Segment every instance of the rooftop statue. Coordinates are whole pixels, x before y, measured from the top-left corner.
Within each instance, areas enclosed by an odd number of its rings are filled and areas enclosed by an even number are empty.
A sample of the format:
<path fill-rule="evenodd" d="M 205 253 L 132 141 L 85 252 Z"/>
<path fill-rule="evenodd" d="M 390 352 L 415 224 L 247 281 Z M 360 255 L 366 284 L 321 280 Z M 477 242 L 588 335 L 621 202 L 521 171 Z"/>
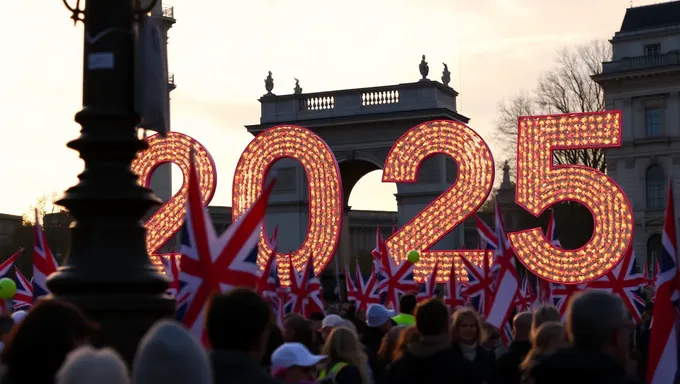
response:
<path fill-rule="evenodd" d="M 270 71 L 269 70 L 267 78 L 264 80 L 265 84 L 266 92 L 267 90 L 267 95 L 273 95 L 272 91 L 274 87 L 274 80 L 272 76 L 272 72 Z"/>
<path fill-rule="evenodd" d="M 441 79 L 443 84 L 448 87 L 451 80 L 451 74 L 446 63 L 443 63 L 444 68 Z"/>
<path fill-rule="evenodd" d="M 296 78 L 294 78 L 295 82 L 294 94 L 298 95 L 302 94 L 302 89 L 299 84 L 299 80 Z"/>
<path fill-rule="evenodd" d="M 422 75 L 422 79 L 419 81 L 424 81 L 428 80 L 427 76 L 429 72 L 429 67 L 427 62 L 426 61 L 426 56 L 424 55 L 423 54 L 421 62 L 419 66 L 420 74 Z"/>

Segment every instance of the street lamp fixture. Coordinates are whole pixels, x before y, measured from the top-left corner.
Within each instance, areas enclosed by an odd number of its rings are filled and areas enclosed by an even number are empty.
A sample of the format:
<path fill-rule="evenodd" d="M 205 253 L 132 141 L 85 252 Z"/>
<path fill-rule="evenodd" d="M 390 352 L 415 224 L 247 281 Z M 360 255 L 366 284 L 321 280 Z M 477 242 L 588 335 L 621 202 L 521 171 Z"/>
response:
<path fill-rule="evenodd" d="M 71 230 L 71 248 L 62 266 L 49 279 L 47 284 L 54 297 L 70 301 L 82 308 L 91 319 L 100 323 L 102 332 L 94 344 L 114 347 L 130 364 L 140 339 L 152 324 L 161 318 L 174 316 L 174 300 L 165 293 L 169 282 L 151 263 L 145 247 L 145 231 L 141 219 L 154 205 L 161 204 L 151 190 L 139 185 L 130 165 L 137 152 L 147 148 L 147 144 L 136 135 L 140 118 L 134 109 L 134 66 L 137 19 L 151 10 L 157 1 L 145 8 L 133 0 L 89 0 L 81 10 L 79 0 L 73 8 L 64 0 L 64 4 L 73 13 L 73 22 L 83 21 L 84 27 L 83 108 L 74 118 L 82 127 L 78 138 L 68 143 L 68 147 L 77 151 L 84 162 L 84 170 L 79 176 L 79 183 L 67 190 L 62 198 L 56 203 L 67 208 L 75 220 Z"/>

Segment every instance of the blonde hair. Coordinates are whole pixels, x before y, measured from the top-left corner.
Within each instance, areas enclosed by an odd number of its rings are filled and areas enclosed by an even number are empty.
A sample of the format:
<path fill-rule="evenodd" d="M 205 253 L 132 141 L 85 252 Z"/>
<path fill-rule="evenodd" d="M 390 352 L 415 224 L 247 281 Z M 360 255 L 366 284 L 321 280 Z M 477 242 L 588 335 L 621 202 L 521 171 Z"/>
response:
<path fill-rule="evenodd" d="M 561 318 L 560 314 L 557 308 L 551 305 L 543 305 L 533 311 L 533 316 L 531 328 L 530 338 L 533 339 L 534 335 L 542 324 L 549 322 L 560 322 Z"/>
<path fill-rule="evenodd" d="M 406 350 L 409 344 L 414 342 L 420 339 L 421 335 L 414 324 L 405 328 L 401 331 L 393 352 L 393 361 L 395 361 L 402 357 Z"/>
<path fill-rule="evenodd" d="M 395 352 L 396 346 L 402 332 L 406 327 L 402 325 L 398 325 L 391 328 L 383 338 L 379 349 L 377 353 L 378 358 L 384 362 L 387 363 L 391 362 L 395 360 Z"/>
<path fill-rule="evenodd" d="M 356 333 L 347 327 L 341 326 L 333 329 L 329 335 L 323 349 L 322 354 L 328 357 L 330 361 L 337 362 L 343 362 L 355 366 L 359 371 L 363 384 L 368 384 L 368 376 L 366 369 L 368 360 L 366 355 Z"/>
<path fill-rule="evenodd" d="M 566 333 L 565 328 L 560 322 L 548 322 L 541 325 L 535 333 L 532 343 L 532 347 L 525 359 L 520 365 L 520 371 L 528 372 L 533 366 L 538 356 L 545 354 L 552 344 L 560 340 L 566 340 Z"/>
<path fill-rule="evenodd" d="M 483 324 L 482 319 L 477 312 L 470 308 L 460 308 L 455 311 L 452 317 L 452 323 L 450 331 L 450 335 L 452 343 L 456 343 L 460 341 L 460 339 L 458 331 L 462 322 L 468 319 L 472 319 L 476 324 L 477 329 L 477 333 L 475 342 L 479 344 L 486 339 L 484 323 Z"/>
<path fill-rule="evenodd" d="M 108 348 L 97 350 L 89 346 L 85 346 L 77 349 L 68 354 L 62 366 L 55 376 L 55 382 L 58 384 L 88 384 L 92 383 L 107 384 L 126 384 L 130 383 L 127 367 L 120 356 L 113 350 Z"/>

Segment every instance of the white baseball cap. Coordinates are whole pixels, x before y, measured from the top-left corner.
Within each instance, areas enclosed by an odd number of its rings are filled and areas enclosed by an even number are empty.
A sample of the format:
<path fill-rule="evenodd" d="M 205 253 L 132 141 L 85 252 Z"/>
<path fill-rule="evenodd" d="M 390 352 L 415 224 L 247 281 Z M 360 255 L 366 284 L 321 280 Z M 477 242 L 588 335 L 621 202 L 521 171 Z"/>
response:
<path fill-rule="evenodd" d="M 368 307 L 366 314 L 366 322 L 369 327 L 377 327 L 381 326 L 391 319 L 392 317 L 396 316 L 396 313 L 379 304 L 373 304 Z"/>
<path fill-rule="evenodd" d="M 333 314 L 326 316 L 323 320 L 321 326 L 322 329 L 327 328 L 334 328 L 342 326 L 346 325 L 345 324 L 345 320 L 341 317 L 340 316 L 335 314 Z"/>
<path fill-rule="evenodd" d="M 15 325 L 17 325 L 21 323 L 27 315 L 28 314 L 26 311 L 20 310 L 15 312 L 11 315 L 11 316 L 14 321 Z"/>
<path fill-rule="evenodd" d="M 303 367 L 311 367 L 316 365 L 327 356 L 322 355 L 313 355 L 303 344 L 294 342 L 289 342 L 281 345 L 272 353 L 271 358 L 272 368 L 288 368 L 296 366 Z"/>

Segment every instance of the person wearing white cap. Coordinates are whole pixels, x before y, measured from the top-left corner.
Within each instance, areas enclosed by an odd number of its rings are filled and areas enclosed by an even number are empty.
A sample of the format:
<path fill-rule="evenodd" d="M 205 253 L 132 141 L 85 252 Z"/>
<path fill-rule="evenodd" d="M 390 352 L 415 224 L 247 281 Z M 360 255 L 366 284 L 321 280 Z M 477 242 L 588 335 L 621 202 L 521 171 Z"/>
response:
<path fill-rule="evenodd" d="M 283 344 L 274 351 L 271 356 L 272 370 L 272 374 L 276 377 L 283 380 L 287 383 L 293 384 L 312 383 L 316 375 L 316 366 L 327 357 L 323 355 L 314 355 L 301 343 L 290 342 Z"/>
<path fill-rule="evenodd" d="M 376 382 L 381 382 L 383 377 L 385 368 L 378 358 L 378 353 L 383 339 L 391 327 L 395 325 L 392 319 L 396 313 L 379 304 L 371 304 L 366 311 L 366 323 L 368 327 L 364 328 L 364 333 L 361 341 L 366 348 L 367 352 L 368 362 Z"/>
<path fill-rule="evenodd" d="M 322 339 L 325 342 L 328 336 L 334 328 L 342 326 L 346 326 L 346 322 L 343 318 L 338 315 L 334 314 L 330 314 L 325 317 L 322 321 L 320 331 Z"/>

